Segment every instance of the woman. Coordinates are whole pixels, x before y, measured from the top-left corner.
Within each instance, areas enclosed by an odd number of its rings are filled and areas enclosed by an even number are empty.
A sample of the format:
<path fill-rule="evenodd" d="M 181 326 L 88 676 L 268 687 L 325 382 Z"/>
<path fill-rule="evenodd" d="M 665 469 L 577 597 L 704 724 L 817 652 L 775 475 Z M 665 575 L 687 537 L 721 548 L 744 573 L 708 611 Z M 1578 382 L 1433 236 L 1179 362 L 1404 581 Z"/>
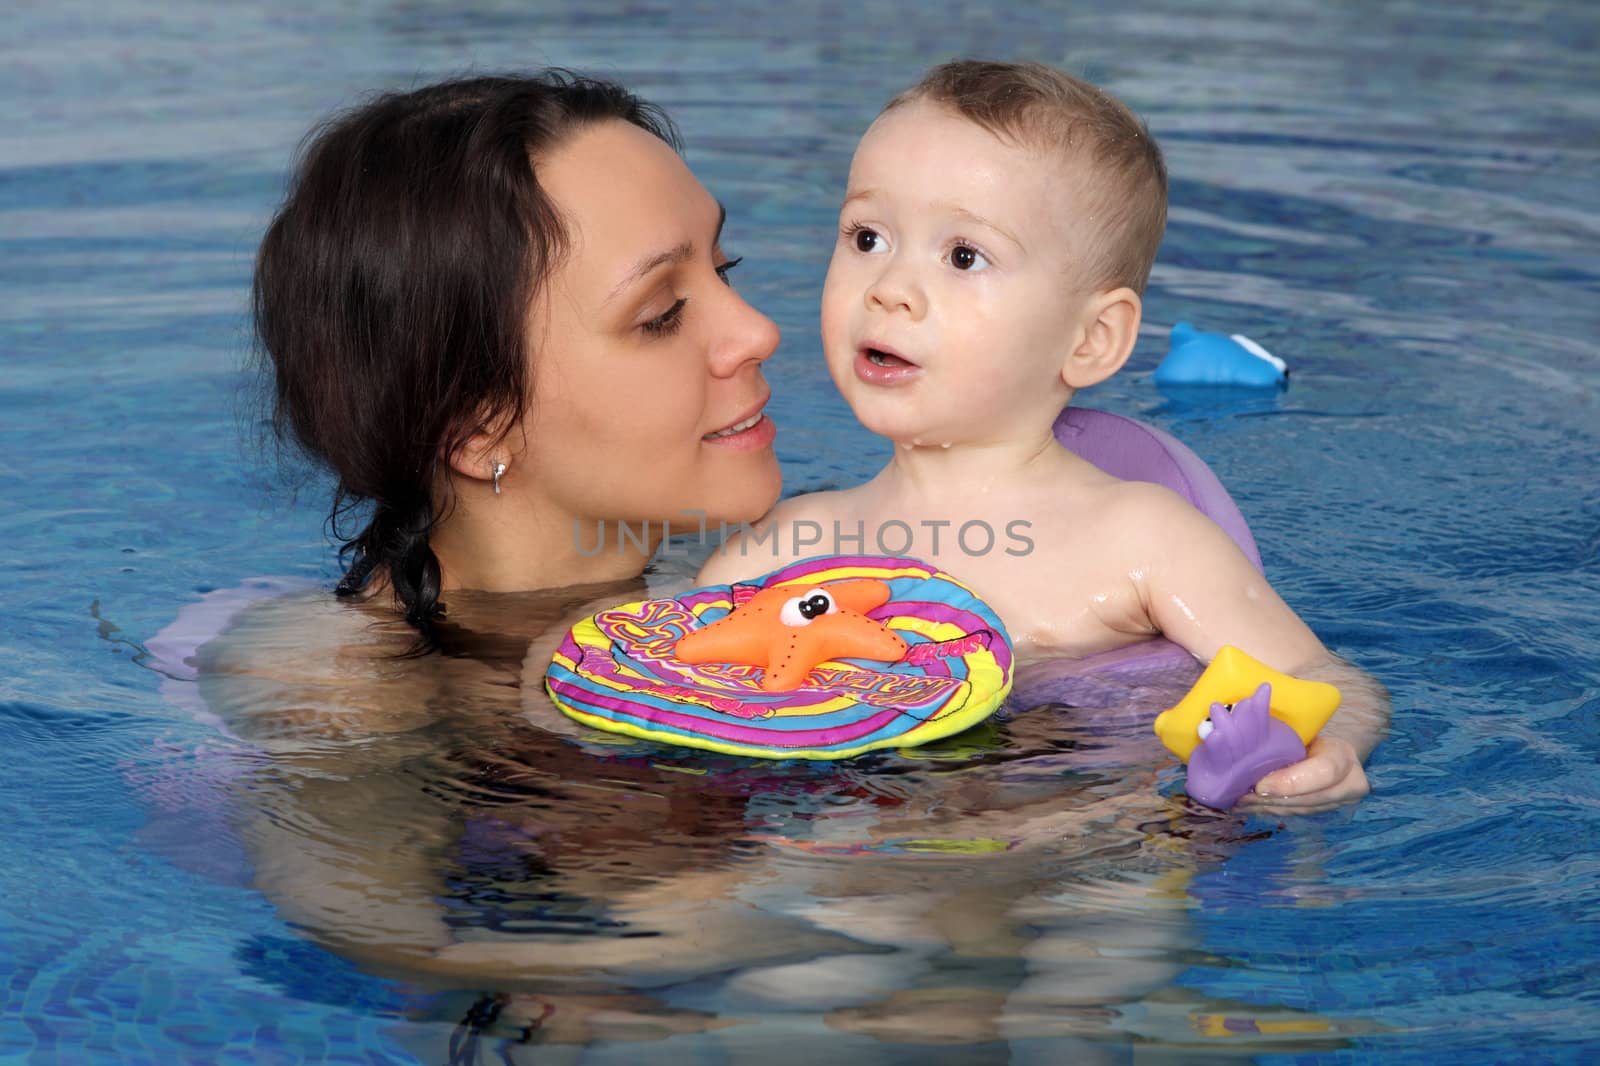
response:
<path fill-rule="evenodd" d="M 724 212 L 679 159 L 667 118 L 620 87 L 555 71 L 535 77 L 476 78 L 383 96 L 329 123 L 315 135 L 260 250 L 253 301 L 280 431 L 334 476 L 332 524 L 352 558 L 334 601 L 322 594 L 284 597 L 251 607 L 201 653 L 201 687 L 211 710 L 275 759 L 250 780 L 244 823 L 258 883 L 290 921 L 376 970 L 463 978 L 494 974 L 499 988 L 564 976 L 580 983 L 598 967 L 680 972 L 756 958 L 794 959 L 849 943 L 725 898 L 735 872 L 725 854 L 744 831 L 739 797 L 645 761 L 585 756 L 564 741 L 522 718 L 517 683 L 528 642 L 594 600 L 626 600 L 667 530 L 756 519 L 777 500 L 780 483 L 761 365 L 776 349 L 778 331 L 727 283 L 732 261 L 719 244 Z M 716 920 L 681 929 L 662 916 L 689 898 L 703 899 Z"/>
<path fill-rule="evenodd" d="M 334 524 L 370 502 L 370 520 L 343 543 L 355 556 L 341 595 L 387 593 L 427 640 L 452 590 L 519 591 L 638 576 L 670 523 L 684 524 L 687 511 L 732 521 L 757 518 L 777 499 L 780 482 L 760 365 L 777 347 L 777 329 L 727 285 L 731 261 L 718 244 L 724 213 L 676 155 L 674 131 L 662 114 L 614 85 L 554 73 L 536 79 L 484 78 L 383 97 L 321 130 L 262 245 L 254 293 L 260 339 L 275 373 L 277 424 L 337 477 Z M 584 555 L 578 537 L 603 522 L 651 530 L 645 542 Z"/>

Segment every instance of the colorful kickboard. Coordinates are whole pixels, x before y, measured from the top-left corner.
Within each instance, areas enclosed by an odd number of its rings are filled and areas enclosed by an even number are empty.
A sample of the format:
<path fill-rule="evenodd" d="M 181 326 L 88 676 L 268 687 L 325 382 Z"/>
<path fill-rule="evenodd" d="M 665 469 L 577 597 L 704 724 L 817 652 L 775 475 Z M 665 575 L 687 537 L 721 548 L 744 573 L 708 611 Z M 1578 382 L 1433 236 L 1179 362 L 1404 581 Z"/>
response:
<path fill-rule="evenodd" d="M 563 713 L 588 726 L 652 741 L 761 758 L 840 759 L 879 748 L 915 746 L 962 731 L 994 713 L 1012 687 L 1012 650 L 999 616 L 954 577 L 918 560 L 872 556 L 831 556 L 798 561 L 750 582 L 691 590 L 676 597 L 639 601 L 603 611 L 573 626 L 555 655 L 545 680 L 549 694 Z M 888 584 L 890 601 L 867 613 L 909 646 L 898 662 L 876 662 L 854 658 L 832 660 L 813 669 L 801 686 L 789 691 L 765 691 L 762 667 L 725 663 L 686 664 L 672 653 L 678 640 L 723 618 L 760 592 L 780 585 L 802 590 L 863 578 Z"/>

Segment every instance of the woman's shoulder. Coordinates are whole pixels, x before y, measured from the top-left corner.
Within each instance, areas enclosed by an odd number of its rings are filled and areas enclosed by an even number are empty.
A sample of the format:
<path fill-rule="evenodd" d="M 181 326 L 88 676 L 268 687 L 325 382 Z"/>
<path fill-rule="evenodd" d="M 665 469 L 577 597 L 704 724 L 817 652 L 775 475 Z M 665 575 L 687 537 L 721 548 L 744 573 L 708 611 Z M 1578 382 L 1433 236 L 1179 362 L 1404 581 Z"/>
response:
<path fill-rule="evenodd" d="M 256 601 L 239 610 L 220 633 L 197 649 L 196 663 L 203 676 L 224 673 L 301 680 L 352 680 L 381 672 L 381 664 L 403 654 L 416 635 L 397 613 L 373 602 L 341 599 L 322 589 L 305 589 Z"/>
<path fill-rule="evenodd" d="M 417 659 L 406 657 L 417 636 L 397 613 L 375 602 L 340 600 L 325 590 L 312 589 L 259 600 L 238 611 L 220 633 L 197 649 L 194 659 L 202 694 L 209 709 L 240 737 L 259 743 L 282 743 L 398 732 L 415 728 L 427 721 L 426 699 L 419 699 Z"/>
<path fill-rule="evenodd" d="M 642 596 L 643 582 L 630 581 L 607 586 L 586 586 L 522 593 L 451 592 L 432 649 L 421 655 L 417 631 L 407 624 L 385 590 L 363 598 L 338 598 L 326 590 L 302 591 L 261 599 L 238 611 L 220 633 L 200 647 L 194 658 L 202 697 L 210 710 L 238 736 L 282 751 L 423 729 L 434 725 L 492 729 L 504 716 L 524 709 L 518 691 L 530 644 L 561 635 L 577 615 Z"/>

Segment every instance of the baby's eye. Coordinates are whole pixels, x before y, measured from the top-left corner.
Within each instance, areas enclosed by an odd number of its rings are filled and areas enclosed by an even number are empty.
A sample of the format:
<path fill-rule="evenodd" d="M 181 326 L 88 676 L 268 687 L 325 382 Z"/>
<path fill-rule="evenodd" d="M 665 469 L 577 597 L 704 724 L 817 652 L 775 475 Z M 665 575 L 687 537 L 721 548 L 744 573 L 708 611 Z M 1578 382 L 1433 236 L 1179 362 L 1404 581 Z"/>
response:
<path fill-rule="evenodd" d="M 857 251 L 868 254 L 873 254 L 887 251 L 887 243 L 879 232 L 868 227 L 859 225 L 852 225 L 846 231 L 846 236 Z"/>
<path fill-rule="evenodd" d="M 952 248 L 949 257 L 950 263 L 956 269 L 962 271 L 981 271 L 990 265 L 985 257 L 980 252 L 968 245 L 958 244 Z"/>

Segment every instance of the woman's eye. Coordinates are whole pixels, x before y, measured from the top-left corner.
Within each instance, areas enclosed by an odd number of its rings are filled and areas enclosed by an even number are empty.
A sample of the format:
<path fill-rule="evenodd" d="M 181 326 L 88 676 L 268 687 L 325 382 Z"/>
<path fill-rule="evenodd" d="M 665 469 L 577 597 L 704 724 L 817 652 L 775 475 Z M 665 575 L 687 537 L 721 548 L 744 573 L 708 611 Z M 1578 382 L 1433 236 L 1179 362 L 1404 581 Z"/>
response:
<path fill-rule="evenodd" d="M 687 302 L 687 298 L 678 298 L 671 307 L 661 314 L 643 323 L 641 327 L 647 333 L 657 336 L 666 336 L 675 333 L 681 325 L 681 318 L 683 310 Z"/>
<path fill-rule="evenodd" d="M 743 261 L 743 257 L 739 257 L 730 260 L 717 267 L 716 272 L 723 282 L 731 286 L 731 281 L 728 274 Z"/>
<path fill-rule="evenodd" d="M 851 241 L 853 247 L 859 252 L 870 254 L 882 252 L 887 250 L 886 243 L 881 235 L 874 230 L 864 226 L 856 225 L 847 230 L 847 235 Z"/>
<path fill-rule="evenodd" d="M 949 257 L 951 265 L 956 269 L 962 271 L 979 271 L 989 266 L 988 262 L 982 254 L 970 246 L 957 244 L 952 250 Z"/>

